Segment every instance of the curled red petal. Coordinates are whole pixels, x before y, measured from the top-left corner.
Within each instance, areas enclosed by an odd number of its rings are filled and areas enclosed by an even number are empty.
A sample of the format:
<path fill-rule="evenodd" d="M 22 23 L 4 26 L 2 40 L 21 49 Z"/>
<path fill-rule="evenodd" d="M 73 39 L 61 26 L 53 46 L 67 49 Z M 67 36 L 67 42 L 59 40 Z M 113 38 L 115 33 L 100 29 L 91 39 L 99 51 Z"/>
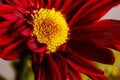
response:
<path fill-rule="evenodd" d="M 28 28 L 24 30 L 20 33 L 25 36 L 27 36 L 25 37 L 31 36 L 32 30 L 29 29 L 31 28 Z"/>
<path fill-rule="evenodd" d="M 27 43 L 28 48 L 34 52 L 37 53 L 44 52 L 47 48 L 48 47 L 44 44 L 41 44 L 37 42 L 34 38 L 30 38 Z"/>

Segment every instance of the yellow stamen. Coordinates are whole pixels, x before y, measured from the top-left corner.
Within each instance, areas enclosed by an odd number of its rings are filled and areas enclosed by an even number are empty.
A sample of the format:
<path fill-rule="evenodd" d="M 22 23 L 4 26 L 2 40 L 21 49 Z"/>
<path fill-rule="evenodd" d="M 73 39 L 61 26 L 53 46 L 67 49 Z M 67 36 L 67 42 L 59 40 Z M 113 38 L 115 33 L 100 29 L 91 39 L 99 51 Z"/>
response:
<path fill-rule="evenodd" d="M 63 15 L 62 15 L 60 11 L 55 11 L 55 9 L 47 9 L 41 8 L 34 16 L 32 13 L 32 15 L 34 22 L 33 27 L 34 25 L 33 36 L 34 34 L 37 38 L 37 40 L 38 42 L 47 44 L 48 53 L 49 52 L 55 52 L 57 48 L 66 42 L 68 36 L 68 32 L 69 30 L 68 26 L 66 22 L 66 20 Z"/>

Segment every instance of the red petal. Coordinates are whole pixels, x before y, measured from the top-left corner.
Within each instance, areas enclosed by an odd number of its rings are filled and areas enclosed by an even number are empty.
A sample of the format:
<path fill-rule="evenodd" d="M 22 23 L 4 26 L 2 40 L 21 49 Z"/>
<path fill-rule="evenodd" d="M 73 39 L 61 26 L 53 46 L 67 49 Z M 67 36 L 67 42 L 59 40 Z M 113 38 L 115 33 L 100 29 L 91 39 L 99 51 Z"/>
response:
<path fill-rule="evenodd" d="M 61 0 L 34 0 L 36 8 L 38 9 L 43 8 L 49 8 L 47 9 L 56 8 L 52 6 L 56 5 L 56 2 Z M 59 5 L 58 2 L 57 4 Z"/>
<path fill-rule="evenodd" d="M 17 10 L 23 14 L 27 14 L 28 11 L 29 13 L 28 9 L 30 8 L 28 1 L 27 3 L 26 0 L 20 0 L 22 1 L 18 0 L 17 1 L 15 0 L 5 0 L 8 4 L 12 5 L 13 8 Z"/>
<path fill-rule="evenodd" d="M 26 9 L 30 10 L 30 8 L 34 7 L 33 2 L 33 0 L 18 0 L 18 2 L 17 3 L 21 6 L 19 7 L 24 7 L 22 8 Z M 13 1 L 14 1 L 15 0 L 13 0 Z"/>
<path fill-rule="evenodd" d="M 37 42 L 34 38 L 30 38 L 27 43 L 29 49 L 36 53 L 44 52 L 47 48 L 48 47 L 44 44 L 41 44 Z"/>
<path fill-rule="evenodd" d="M 62 56 L 63 54 L 64 57 L 67 61 L 70 66 L 74 69 L 82 73 L 86 74 L 95 75 L 99 75 L 103 74 L 103 71 L 102 71 L 94 66 L 94 64 L 90 61 L 77 54 L 78 53 L 74 53 L 71 51 L 67 52 L 60 52 Z"/>
<path fill-rule="evenodd" d="M 113 64 L 114 62 L 114 56 L 112 52 L 111 50 L 110 52 L 110 50 L 99 46 L 89 41 L 89 42 L 86 41 L 85 43 L 85 41 L 71 40 L 69 41 L 68 41 L 67 45 L 75 52 L 76 52 L 77 55 L 82 56 L 90 60 L 91 60 L 103 63 L 108 64 Z"/>
<path fill-rule="evenodd" d="M 11 21 L 4 21 L 6 22 L 1 22 L 0 25 L 0 36 L 4 34 L 8 34 L 8 30 L 10 29 L 10 26 L 15 22 Z"/>
<path fill-rule="evenodd" d="M 107 77 L 103 75 L 95 76 L 87 75 L 93 80 L 108 80 L 108 78 Z"/>
<path fill-rule="evenodd" d="M 96 24 L 88 25 L 88 28 L 87 26 L 83 26 L 81 29 L 81 27 L 75 28 L 71 30 L 71 38 L 74 39 L 84 41 L 92 40 L 93 41 L 100 45 L 110 47 L 111 45 L 120 44 L 120 34 L 119 36 L 120 32 L 120 21 L 116 20 L 104 20 L 100 21 L 95 23 Z"/>
<path fill-rule="evenodd" d="M 20 40 L 16 42 L 5 47 L 5 49 L 4 47 L 0 53 L 0 58 L 2 58 L 8 60 L 14 60 L 20 57 L 22 51 L 24 51 L 26 47 L 24 46 L 23 48 L 23 40 Z M 22 48 L 21 46 L 22 44 Z"/>
<path fill-rule="evenodd" d="M 25 36 L 27 36 L 25 37 L 31 36 L 32 30 L 29 29 L 31 28 L 28 28 L 24 30 L 20 33 Z"/>
<path fill-rule="evenodd" d="M 70 5 L 78 1 L 70 0 L 64 0 L 64 1 L 61 12 L 63 13 L 67 10 L 70 10 L 68 9 L 67 9 Z M 73 8 L 74 8 L 74 7 L 73 6 Z M 70 9 L 71 9 L 71 8 L 70 7 Z"/>
<path fill-rule="evenodd" d="M 40 65 L 33 60 L 32 64 L 33 62 L 32 68 L 33 66 L 33 71 L 35 76 L 35 80 L 49 80 L 51 77 L 50 73 L 49 75 L 50 71 L 49 72 L 50 69 L 48 63 L 46 59 L 45 57 L 43 61 Z M 36 57 L 37 57 L 37 56 L 36 55 Z M 47 77 L 46 78 L 46 76 L 47 76 Z"/>
<path fill-rule="evenodd" d="M 14 14 L 3 14 L 1 15 L 0 16 L 6 20 L 12 20 L 12 21 L 17 19 L 19 17 Z"/>
<path fill-rule="evenodd" d="M 15 39 L 7 36 L 0 36 L 0 46 L 4 46 L 11 43 L 11 42 Z"/>
<path fill-rule="evenodd" d="M 59 68 L 59 66 L 51 56 L 48 56 L 49 60 L 50 67 L 49 65 L 50 68 L 51 66 L 51 70 L 52 74 L 51 72 L 52 75 L 50 75 L 54 78 L 51 80 L 62 80 L 61 74 L 62 74 Z"/>
<path fill-rule="evenodd" d="M 111 46 L 111 48 L 116 49 L 114 50 L 119 50 L 120 52 L 120 45 L 119 44 Z"/>
<path fill-rule="evenodd" d="M 10 14 L 15 12 L 16 11 L 12 6 L 5 4 L 0 4 L 0 14 Z"/>
<path fill-rule="evenodd" d="M 22 52 L 24 52 L 26 48 L 20 48 L 22 49 L 15 50 L 12 52 L 10 53 L 12 54 L 7 55 L 4 57 L 2 57 L 3 59 L 8 60 L 15 60 L 21 57 L 22 54 L 25 54 Z"/>
<path fill-rule="evenodd" d="M 54 8 L 57 10 L 59 10 L 60 4 L 64 1 L 62 0 L 54 0 Z"/>
<path fill-rule="evenodd" d="M 53 1 L 55 0 L 40 0 L 42 5 L 41 7 L 42 7 L 46 8 L 51 9 L 53 5 Z"/>
<path fill-rule="evenodd" d="M 72 69 L 69 69 L 69 76 L 67 80 L 82 80 L 82 79 L 79 72 Z"/>
<path fill-rule="evenodd" d="M 64 60 L 64 56 L 63 58 L 60 54 L 53 54 L 54 61 L 55 61 L 59 68 L 61 74 L 61 78 L 62 80 L 66 80 L 67 78 L 68 72 L 68 68 L 65 58 Z"/>
<path fill-rule="evenodd" d="M 66 15 L 65 16 L 67 19 L 68 22 L 74 15 L 81 7 L 82 6 L 88 1 L 84 0 L 71 0 L 73 1 L 70 0 L 70 1 L 66 6 L 65 8 L 65 4 L 62 8 L 62 13 Z"/>
<path fill-rule="evenodd" d="M 80 8 L 79 9 L 74 15 L 70 21 L 69 24 L 71 27 L 73 24 L 73 28 L 75 23 L 75 25 L 87 24 L 92 22 L 96 22 L 97 21 L 103 16 L 113 7 L 119 4 L 120 4 L 120 0 L 112 1 L 114 0 L 104 0 L 106 1 L 102 0 L 91 0 L 93 1 L 89 0 Z"/>
<path fill-rule="evenodd" d="M 23 18 L 19 18 L 19 20 L 18 18 L 12 27 L 13 30 L 16 30 L 22 26 L 26 25 L 26 20 Z"/>
<path fill-rule="evenodd" d="M 44 57 L 43 62 L 39 64 L 35 64 L 33 65 L 33 69 L 35 74 L 35 80 L 67 80 L 65 79 L 66 77 L 63 77 L 67 75 L 62 75 L 66 73 L 61 73 L 62 71 L 65 72 L 66 70 L 65 71 L 61 69 L 65 69 L 64 67 L 65 67 L 65 65 L 63 65 L 64 64 L 64 61 L 62 65 L 62 62 L 59 60 L 60 59 L 60 57 L 56 56 L 53 57 L 52 55 L 47 55 Z M 60 61 L 59 63 L 56 62 Z M 53 58 L 56 57 L 56 59 Z M 58 57 L 59 59 L 57 59 Z M 56 59 L 58 60 L 56 61 Z M 55 54 L 56 55 L 56 54 Z M 33 62 L 34 63 L 34 62 Z"/>
<path fill-rule="evenodd" d="M 33 65 L 37 64 L 35 63 L 39 64 L 43 61 L 45 53 L 43 52 L 45 51 L 41 51 L 41 52 L 38 53 L 40 54 L 34 53 L 33 54 Z"/>
<path fill-rule="evenodd" d="M 34 5 L 36 9 L 39 9 L 41 5 L 40 4 L 40 0 L 34 0 Z"/>
<path fill-rule="evenodd" d="M 26 20 L 20 19 L 15 19 L 12 21 L 13 20 L 1 22 L 0 25 L 1 25 L 0 28 L 0 32 L 1 30 L 0 35 L 4 35 L 4 36 L 8 35 L 8 34 L 12 36 L 16 36 L 17 35 L 21 33 L 19 32 L 22 32 L 25 28 L 26 30 L 26 26 L 23 25 L 25 25 L 24 21 Z"/>
<path fill-rule="evenodd" d="M 6 19 L 7 20 L 17 20 L 15 19 L 20 18 L 24 16 L 18 12 L 13 6 L 6 4 L 0 4 L 0 12 L 1 10 L 0 15 L 0 19 L 1 17 Z M 24 13 L 25 13 L 25 12 L 24 11 Z"/>
<path fill-rule="evenodd" d="M 3 21 L 5 22 L 1 22 L 0 25 L 0 29 L 5 29 L 9 28 L 12 24 L 13 23 L 15 22 L 13 21 Z"/>

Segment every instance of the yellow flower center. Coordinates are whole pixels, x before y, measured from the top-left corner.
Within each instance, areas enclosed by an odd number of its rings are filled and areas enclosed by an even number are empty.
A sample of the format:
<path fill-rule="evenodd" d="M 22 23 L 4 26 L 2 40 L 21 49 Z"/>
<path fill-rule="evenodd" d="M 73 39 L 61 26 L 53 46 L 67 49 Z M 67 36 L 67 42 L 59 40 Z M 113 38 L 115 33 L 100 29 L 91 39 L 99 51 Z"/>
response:
<path fill-rule="evenodd" d="M 48 53 L 49 52 L 55 52 L 57 48 L 66 42 L 68 36 L 68 32 L 69 30 L 68 26 L 66 22 L 66 20 L 63 15 L 62 15 L 60 11 L 55 11 L 54 7 L 53 9 L 47 9 L 41 8 L 34 16 L 32 13 L 32 16 L 34 21 L 33 28 L 34 26 L 33 32 L 33 36 L 34 34 L 37 38 L 37 40 L 38 42 L 47 44 Z"/>

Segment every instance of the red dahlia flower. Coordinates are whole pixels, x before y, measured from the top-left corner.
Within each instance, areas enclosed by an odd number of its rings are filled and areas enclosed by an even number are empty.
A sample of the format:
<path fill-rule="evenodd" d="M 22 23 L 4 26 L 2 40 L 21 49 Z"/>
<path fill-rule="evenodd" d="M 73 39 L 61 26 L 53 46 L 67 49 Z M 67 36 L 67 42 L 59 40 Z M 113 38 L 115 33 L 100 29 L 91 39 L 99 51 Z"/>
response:
<path fill-rule="evenodd" d="M 92 61 L 96 61 L 102 63 L 108 64 L 112 64 L 114 61 L 114 57 L 112 52 L 107 48 L 111 48 L 113 44 L 114 45 L 120 43 L 120 30 L 120 21 L 114 20 L 99 20 L 102 16 L 112 8 L 120 3 L 120 0 L 5 0 L 4 3 L 0 4 L 0 58 L 2 58 L 8 60 L 14 60 L 25 54 L 26 51 L 30 51 L 32 53 L 33 59 L 33 69 L 35 76 L 35 80 L 81 80 L 79 73 L 81 73 L 85 74 L 94 80 L 106 80 L 108 79 L 104 76 L 103 71 L 95 67 Z"/>

